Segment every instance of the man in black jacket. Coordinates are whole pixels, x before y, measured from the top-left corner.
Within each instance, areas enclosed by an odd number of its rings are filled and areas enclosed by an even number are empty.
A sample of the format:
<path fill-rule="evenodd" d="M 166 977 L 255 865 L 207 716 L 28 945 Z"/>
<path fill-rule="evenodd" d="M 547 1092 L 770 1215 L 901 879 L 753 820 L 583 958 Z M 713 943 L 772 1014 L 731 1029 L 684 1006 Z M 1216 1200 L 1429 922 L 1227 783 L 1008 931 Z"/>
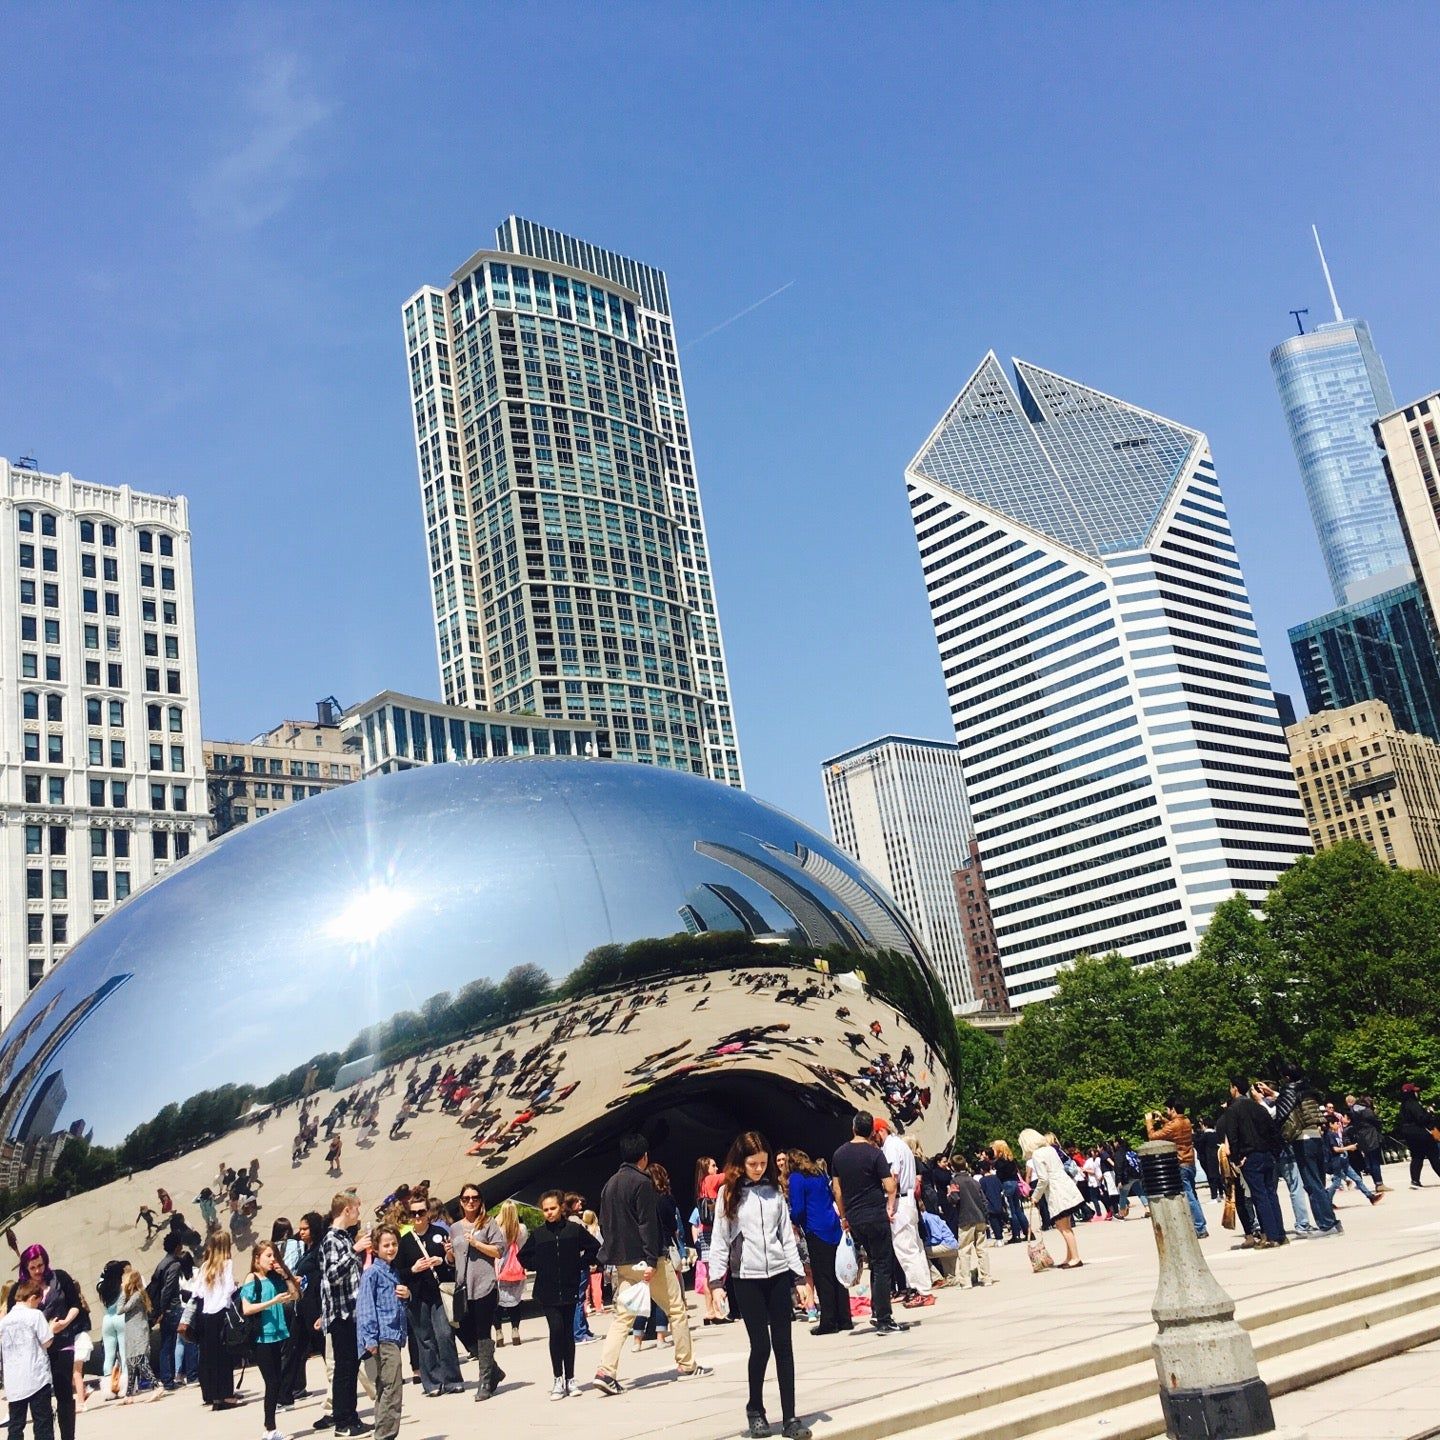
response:
<path fill-rule="evenodd" d="M 1238 1169 L 1253 1202 L 1264 1236 L 1256 1248 L 1268 1248 L 1285 1243 L 1285 1233 L 1278 1200 L 1276 1159 L 1283 1144 L 1278 1127 L 1270 1112 L 1255 1098 L 1248 1080 L 1237 1078 L 1231 1080 L 1231 1099 L 1218 1129 L 1228 1147 L 1231 1163 Z"/>
<path fill-rule="evenodd" d="M 159 1380 L 166 1390 L 177 1389 L 175 1370 L 175 1352 L 182 1305 L 180 1290 L 183 1266 L 181 1256 L 186 1244 L 182 1235 L 173 1231 L 167 1234 L 163 1243 L 164 1257 L 155 1269 L 148 1288 L 152 1312 L 159 1317 L 160 1331 L 159 1354 Z"/>
<path fill-rule="evenodd" d="M 620 1141 L 621 1166 L 602 1189 L 598 1216 L 602 1235 L 601 1262 L 615 1267 L 615 1314 L 606 1337 L 594 1384 L 603 1394 L 616 1395 L 622 1391 L 617 1376 L 619 1360 L 635 1317 L 620 1304 L 619 1293 L 624 1286 L 638 1282 L 648 1285 L 653 1303 L 661 1305 L 669 1318 L 679 1379 L 689 1379 L 714 1373 L 694 1360 L 683 1291 L 670 1257 L 661 1250 L 657 1192 L 649 1174 L 648 1141 L 640 1134 L 627 1134 Z"/>
<path fill-rule="evenodd" d="M 441 1279 L 453 1279 L 453 1255 L 448 1235 L 429 1223 L 429 1202 L 420 1194 L 412 1193 L 409 1204 L 412 1229 L 401 1238 L 395 1268 L 399 1282 L 410 1290 L 407 1305 L 411 1333 L 415 1336 L 423 1391 L 428 1396 L 460 1392 L 463 1388 L 454 1336 L 440 1288 Z"/>
<path fill-rule="evenodd" d="M 1357 1146 L 1357 1157 L 1370 1176 L 1378 1193 L 1388 1192 L 1390 1187 L 1384 1184 L 1381 1163 L 1381 1149 L 1383 1141 L 1383 1126 L 1369 1098 L 1348 1094 L 1344 1097 L 1349 1129 L 1347 1133 Z"/>

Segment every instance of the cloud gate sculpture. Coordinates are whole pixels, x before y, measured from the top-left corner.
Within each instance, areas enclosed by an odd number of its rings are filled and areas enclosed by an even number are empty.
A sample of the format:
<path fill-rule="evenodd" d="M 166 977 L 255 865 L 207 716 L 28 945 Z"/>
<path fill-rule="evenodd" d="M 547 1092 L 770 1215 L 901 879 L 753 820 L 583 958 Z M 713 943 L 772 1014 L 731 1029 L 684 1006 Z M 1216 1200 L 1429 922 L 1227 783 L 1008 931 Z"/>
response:
<path fill-rule="evenodd" d="M 243 1243 L 251 1220 L 216 1188 L 220 1171 L 259 1160 L 262 1231 L 275 1216 L 325 1207 L 336 1188 L 355 1186 L 369 1209 L 400 1182 L 427 1179 L 445 1200 L 476 1179 L 492 1203 L 560 1184 L 595 1194 L 623 1130 L 643 1129 L 685 1193 L 694 1156 L 721 1151 L 737 1130 L 759 1124 L 776 1143 L 828 1154 L 857 1106 L 887 1115 L 933 1150 L 954 1130 L 953 1021 L 936 977 L 896 904 L 859 866 L 805 826 L 740 791 L 648 766 L 560 760 L 502 760 L 416 769 L 338 789 L 234 833 L 174 869 L 104 919 L 38 986 L 0 1039 L 0 1188 L 21 1242 L 42 1241 L 74 1274 L 93 1275 L 110 1256 L 159 1255 L 159 1240 L 142 1243 L 136 1214 L 164 1189 L 191 1228 L 228 1223 Z"/>

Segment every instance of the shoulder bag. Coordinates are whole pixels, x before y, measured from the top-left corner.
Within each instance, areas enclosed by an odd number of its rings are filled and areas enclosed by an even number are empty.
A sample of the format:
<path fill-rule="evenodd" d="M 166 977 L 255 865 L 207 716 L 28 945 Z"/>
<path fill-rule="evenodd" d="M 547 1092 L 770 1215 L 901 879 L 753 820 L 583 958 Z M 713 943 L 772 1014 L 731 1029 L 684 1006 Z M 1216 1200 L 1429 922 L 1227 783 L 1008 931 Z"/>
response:
<path fill-rule="evenodd" d="M 1027 1254 L 1034 1272 L 1039 1273 L 1054 1266 L 1055 1262 L 1042 1237 L 1035 1231 L 1034 1224 L 1033 1207 L 1029 1227 L 1029 1239 L 1027 1243 Z"/>
<path fill-rule="evenodd" d="M 525 1271 L 519 1260 L 518 1245 L 512 1242 L 507 1249 L 502 1263 L 497 1272 L 497 1279 L 501 1282 L 507 1284 L 522 1283 L 525 1278 Z"/>
<path fill-rule="evenodd" d="M 470 1227 L 463 1236 L 463 1254 L 457 1257 L 456 1268 L 456 1277 L 451 1304 L 453 1325 L 458 1330 L 466 1324 L 469 1310 L 468 1281 L 468 1270 L 472 1253 L 471 1240 L 477 1227 Z"/>

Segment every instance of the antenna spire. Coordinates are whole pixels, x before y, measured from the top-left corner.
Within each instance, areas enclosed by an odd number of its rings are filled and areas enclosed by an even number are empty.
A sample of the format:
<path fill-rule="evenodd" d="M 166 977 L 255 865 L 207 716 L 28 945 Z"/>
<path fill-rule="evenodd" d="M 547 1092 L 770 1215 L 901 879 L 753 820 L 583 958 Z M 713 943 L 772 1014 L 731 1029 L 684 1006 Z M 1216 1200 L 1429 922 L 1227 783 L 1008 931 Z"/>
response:
<path fill-rule="evenodd" d="M 1336 322 L 1342 321 L 1344 317 L 1336 293 L 1332 278 L 1318 232 L 1318 227 L 1312 224 L 1312 233 L 1314 237 L 1333 309 Z"/>

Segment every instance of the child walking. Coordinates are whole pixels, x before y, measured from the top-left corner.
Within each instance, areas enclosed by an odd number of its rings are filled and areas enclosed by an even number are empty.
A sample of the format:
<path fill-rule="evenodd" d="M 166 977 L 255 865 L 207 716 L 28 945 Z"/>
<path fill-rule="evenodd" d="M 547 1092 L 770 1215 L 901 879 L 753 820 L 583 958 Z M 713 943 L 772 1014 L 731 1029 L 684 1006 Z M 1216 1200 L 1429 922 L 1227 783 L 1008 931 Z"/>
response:
<path fill-rule="evenodd" d="M 53 1418 L 51 1404 L 51 1369 L 47 1352 L 52 1342 L 51 1326 L 41 1313 L 42 1285 L 27 1279 L 18 1286 L 13 1299 L 13 1307 L 0 1324 L 0 1354 L 3 1358 L 5 1393 L 9 1403 L 8 1440 L 20 1440 L 28 1413 L 35 1440 L 53 1440 Z"/>
<path fill-rule="evenodd" d="M 358 1289 L 356 1319 L 358 1352 L 361 1360 L 373 1355 L 375 1362 L 375 1401 L 374 1440 L 396 1440 L 402 1413 L 403 1360 L 407 1341 L 407 1314 L 401 1302 L 410 1300 L 409 1288 L 399 1283 L 393 1266 L 401 1243 L 398 1228 L 383 1224 L 374 1230 L 374 1260 L 362 1275 Z"/>

